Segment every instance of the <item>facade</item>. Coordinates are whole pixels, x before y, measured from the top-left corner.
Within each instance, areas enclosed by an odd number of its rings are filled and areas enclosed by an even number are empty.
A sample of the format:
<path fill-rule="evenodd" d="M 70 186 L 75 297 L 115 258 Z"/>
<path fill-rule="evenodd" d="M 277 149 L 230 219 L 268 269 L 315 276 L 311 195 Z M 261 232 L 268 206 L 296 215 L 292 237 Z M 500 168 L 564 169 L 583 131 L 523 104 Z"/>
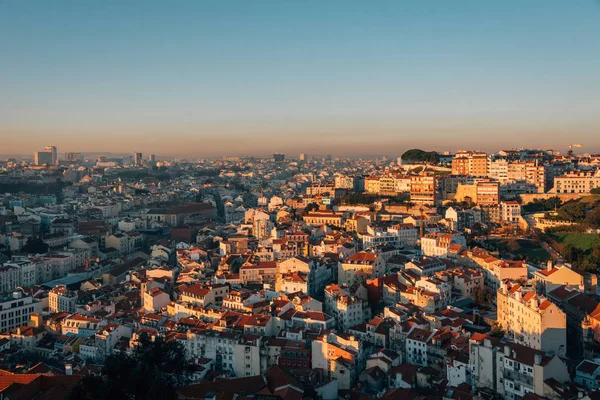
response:
<path fill-rule="evenodd" d="M 553 193 L 562 194 L 589 194 L 592 189 L 600 187 L 600 175 L 597 173 L 578 171 L 573 171 L 563 175 L 554 177 L 554 187 L 552 191 Z"/>
<path fill-rule="evenodd" d="M 417 176 L 411 176 L 410 197 L 412 203 L 419 205 L 437 205 L 439 201 L 438 182 L 436 175 L 419 175 Z"/>
<path fill-rule="evenodd" d="M 567 327 L 566 314 L 549 300 L 536 294 L 535 290 L 527 290 L 519 285 L 504 281 L 497 293 L 498 322 L 507 333 L 510 338 L 517 343 L 539 350 L 556 354 L 562 356 L 566 355 L 567 345 Z"/>
<path fill-rule="evenodd" d="M 479 176 L 483 177 L 488 175 L 488 158 L 486 153 L 469 151 L 458 151 L 455 155 L 452 161 L 452 175 L 462 175 Z"/>
<path fill-rule="evenodd" d="M 65 285 L 58 285 L 49 291 L 48 295 L 49 299 L 49 308 L 50 312 L 63 312 L 74 313 L 76 309 L 76 302 L 78 297 L 76 292 L 67 289 Z"/>
<path fill-rule="evenodd" d="M 338 273 L 338 283 L 350 285 L 356 283 L 364 283 L 368 279 L 384 276 L 385 268 L 385 260 L 380 256 L 374 253 L 366 252 L 360 252 L 354 254 L 339 264 Z"/>
<path fill-rule="evenodd" d="M 516 201 L 504 201 L 500 203 L 501 220 L 503 221 L 515 224 L 519 223 L 521 218 L 521 208 L 520 204 Z"/>
<path fill-rule="evenodd" d="M 36 152 L 34 155 L 34 161 L 35 165 L 41 166 L 44 165 L 54 165 L 52 164 L 53 158 L 53 154 L 50 152 L 43 151 L 45 152 Z"/>
<path fill-rule="evenodd" d="M 0 297 L 0 332 L 6 331 L 27 324 L 32 314 L 38 313 L 38 314 L 42 312 L 42 303 L 34 299 L 30 296 L 24 296 L 20 291 L 16 291 L 10 296 Z"/>

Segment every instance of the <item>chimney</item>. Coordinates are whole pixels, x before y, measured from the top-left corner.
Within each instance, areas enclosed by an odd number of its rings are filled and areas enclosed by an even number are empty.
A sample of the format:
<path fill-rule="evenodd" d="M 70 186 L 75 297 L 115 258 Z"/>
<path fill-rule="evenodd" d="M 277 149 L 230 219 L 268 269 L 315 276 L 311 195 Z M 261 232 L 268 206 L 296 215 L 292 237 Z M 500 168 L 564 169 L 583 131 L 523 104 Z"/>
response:
<path fill-rule="evenodd" d="M 552 259 L 549 259 L 547 263 L 547 271 L 551 271 L 553 268 L 553 263 Z"/>
<path fill-rule="evenodd" d="M 535 354 L 534 359 L 534 364 L 536 365 L 540 365 L 542 360 L 542 355 L 540 354 Z"/>
<path fill-rule="evenodd" d="M 70 376 L 71 375 L 73 374 L 72 365 L 70 364 L 65 364 L 65 374 Z"/>
<path fill-rule="evenodd" d="M 510 347 L 507 345 L 505 345 L 504 348 L 504 354 L 505 356 L 509 356 L 510 354 Z"/>
<path fill-rule="evenodd" d="M 516 358 L 515 359 L 517 358 L 517 354 L 515 350 L 512 350 L 512 358 Z"/>

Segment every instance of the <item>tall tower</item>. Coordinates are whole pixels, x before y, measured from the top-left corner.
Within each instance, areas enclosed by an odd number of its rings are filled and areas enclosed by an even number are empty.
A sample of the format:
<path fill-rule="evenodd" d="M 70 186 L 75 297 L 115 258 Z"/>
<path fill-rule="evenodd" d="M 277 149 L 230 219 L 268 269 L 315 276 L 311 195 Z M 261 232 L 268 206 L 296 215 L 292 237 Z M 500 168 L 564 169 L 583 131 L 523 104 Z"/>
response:
<path fill-rule="evenodd" d="M 142 153 L 135 152 L 133 156 L 133 164 L 137 166 L 138 165 L 142 165 L 143 156 Z"/>
<path fill-rule="evenodd" d="M 57 154 L 57 150 L 56 146 L 46 146 L 44 150 L 46 152 L 48 152 L 52 154 L 50 164 L 52 165 L 56 165 L 58 162 Z"/>

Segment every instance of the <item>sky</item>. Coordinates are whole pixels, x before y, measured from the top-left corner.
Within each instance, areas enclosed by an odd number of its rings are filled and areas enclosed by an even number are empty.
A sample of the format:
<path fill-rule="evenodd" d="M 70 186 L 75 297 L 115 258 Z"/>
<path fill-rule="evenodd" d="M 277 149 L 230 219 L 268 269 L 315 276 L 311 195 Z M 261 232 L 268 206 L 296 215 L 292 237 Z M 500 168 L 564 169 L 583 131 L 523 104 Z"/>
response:
<path fill-rule="evenodd" d="M 411 1 L 297 0 L 0 0 L 0 154 L 29 154 L 55 144 L 59 151 L 142 153 L 179 156 L 264 155 L 275 152 L 342 155 L 381 154 L 395 156 L 412 147 L 441 151 L 466 148 L 493 151 L 503 148 L 538 147 L 567 150 L 567 143 L 583 143 L 582 152 L 600 152 L 600 0 Z"/>

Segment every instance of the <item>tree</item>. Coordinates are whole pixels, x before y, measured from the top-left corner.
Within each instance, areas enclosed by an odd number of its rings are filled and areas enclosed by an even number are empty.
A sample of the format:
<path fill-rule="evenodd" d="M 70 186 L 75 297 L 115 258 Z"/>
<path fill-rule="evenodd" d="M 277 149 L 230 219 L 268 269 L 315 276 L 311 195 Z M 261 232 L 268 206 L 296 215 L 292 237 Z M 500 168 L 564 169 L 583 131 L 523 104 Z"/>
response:
<path fill-rule="evenodd" d="M 313 202 L 309 204 L 305 207 L 305 212 L 307 213 L 320 210 L 319 209 L 319 205 L 317 203 Z"/>
<path fill-rule="evenodd" d="M 587 214 L 585 217 L 585 222 L 592 227 L 596 228 L 600 226 L 600 206 L 597 206 L 589 212 Z"/>
<path fill-rule="evenodd" d="M 23 253 L 32 254 L 43 254 L 47 253 L 49 249 L 49 245 L 44 242 L 39 238 L 30 238 L 23 247 L 22 250 Z"/>
<path fill-rule="evenodd" d="M 402 161 L 411 163 L 418 162 L 424 162 L 432 164 L 436 164 L 439 163 L 439 156 L 437 152 L 433 151 L 429 152 L 419 149 L 412 149 L 403 153 L 401 157 Z"/>
<path fill-rule="evenodd" d="M 595 188 L 591 189 L 590 193 L 593 194 L 600 195 L 600 187 Z"/>
<path fill-rule="evenodd" d="M 475 287 L 472 292 L 472 296 L 473 300 L 477 305 L 482 306 L 486 306 L 492 303 L 494 299 L 494 293 L 486 286 L 481 287 Z"/>
<path fill-rule="evenodd" d="M 175 388 L 185 382 L 188 369 L 183 346 L 175 341 L 165 341 L 161 336 L 152 341 L 147 335 L 141 335 L 139 344 L 131 354 L 123 353 L 118 353 L 107 358 L 102 369 L 102 376 L 85 376 L 73 390 L 70 399 L 100 400 L 127 399 L 177 399 Z"/>
<path fill-rule="evenodd" d="M 573 221 L 580 221 L 584 219 L 586 215 L 586 207 L 584 203 L 578 202 L 571 202 L 567 203 L 558 209 L 558 216 L 562 219 Z"/>
<path fill-rule="evenodd" d="M 507 248 L 513 253 L 517 252 L 521 247 L 517 239 L 511 238 L 507 243 Z"/>

